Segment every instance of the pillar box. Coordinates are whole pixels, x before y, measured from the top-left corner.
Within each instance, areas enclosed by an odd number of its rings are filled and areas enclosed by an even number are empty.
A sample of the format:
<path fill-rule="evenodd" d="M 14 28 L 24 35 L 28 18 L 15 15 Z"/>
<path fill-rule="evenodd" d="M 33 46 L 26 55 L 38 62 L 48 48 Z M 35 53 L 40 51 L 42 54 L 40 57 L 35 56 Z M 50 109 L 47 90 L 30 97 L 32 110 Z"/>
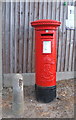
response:
<path fill-rule="evenodd" d="M 35 85 L 36 97 L 38 101 L 41 101 L 46 103 L 51 102 L 55 97 L 56 99 L 56 31 L 58 26 L 60 26 L 61 22 L 53 20 L 45 19 L 41 20 L 39 20 L 32 22 L 31 21 L 31 25 L 35 28 L 35 66 L 36 78 Z"/>

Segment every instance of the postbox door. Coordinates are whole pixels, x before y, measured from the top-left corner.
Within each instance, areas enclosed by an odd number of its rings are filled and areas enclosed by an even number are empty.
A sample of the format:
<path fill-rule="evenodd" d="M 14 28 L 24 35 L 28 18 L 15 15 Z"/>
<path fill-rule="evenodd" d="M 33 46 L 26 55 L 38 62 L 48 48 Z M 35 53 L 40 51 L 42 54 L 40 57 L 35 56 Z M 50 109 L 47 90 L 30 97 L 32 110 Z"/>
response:
<path fill-rule="evenodd" d="M 37 35 L 35 35 L 39 37 L 36 38 L 36 84 L 40 86 L 52 86 L 56 84 L 56 55 L 55 57 L 56 53 L 56 44 L 55 31 L 51 31 L 48 33 L 47 33 L 44 31 L 40 32 L 42 31 L 39 32 L 38 30 L 38 33 L 36 32 Z"/>

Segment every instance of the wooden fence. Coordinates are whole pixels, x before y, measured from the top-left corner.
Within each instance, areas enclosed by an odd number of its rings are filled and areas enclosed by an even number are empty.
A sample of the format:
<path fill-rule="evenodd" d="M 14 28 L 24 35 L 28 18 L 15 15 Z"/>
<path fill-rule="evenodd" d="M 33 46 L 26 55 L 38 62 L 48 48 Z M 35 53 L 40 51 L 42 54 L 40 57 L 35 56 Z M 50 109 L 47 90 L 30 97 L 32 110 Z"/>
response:
<path fill-rule="evenodd" d="M 73 2 L 67 2 L 67 5 L 64 5 L 63 2 L 22 2 L 3 2 L 2 9 L 2 36 L 3 58 L 3 73 L 24 73 L 35 72 L 35 63 L 34 56 L 35 52 L 34 43 L 35 45 L 34 33 L 33 29 L 31 26 L 30 22 L 35 20 L 42 19 L 50 19 L 57 20 L 62 22 L 61 26 L 58 28 L 57 37 L 57 72 L 63 72 L 70 71 L 74 71 L 75 59 L 76 59 L 75 52 L 76 48 L 75 44 L 76 40 L 76 30 L 66 29 L 65 24 L 68 12 L 68 5 L 74 5 L 74 4 L 73 0 L 69 0 Z"/>

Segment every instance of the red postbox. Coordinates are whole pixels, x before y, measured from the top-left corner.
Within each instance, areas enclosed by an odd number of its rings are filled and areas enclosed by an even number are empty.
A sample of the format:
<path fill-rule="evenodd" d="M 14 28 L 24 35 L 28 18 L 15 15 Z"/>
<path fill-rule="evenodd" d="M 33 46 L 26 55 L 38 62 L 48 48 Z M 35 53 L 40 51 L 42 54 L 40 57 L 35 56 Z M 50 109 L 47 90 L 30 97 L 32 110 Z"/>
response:
<path fill-rule="evenodd" d="M 35 27 L 35 66 L 36 78 L 35 87 L 36 93 L 36 97 L 38 101 L 47 102 L 49 102 L 53 100 L 56 96 L 56 31 L 58 26 L 60 26 L 61 22 L 53 20 L 45 19 L 41 20 L 39 20 L 32 22 L 31 23 L 32 26 Z"/>

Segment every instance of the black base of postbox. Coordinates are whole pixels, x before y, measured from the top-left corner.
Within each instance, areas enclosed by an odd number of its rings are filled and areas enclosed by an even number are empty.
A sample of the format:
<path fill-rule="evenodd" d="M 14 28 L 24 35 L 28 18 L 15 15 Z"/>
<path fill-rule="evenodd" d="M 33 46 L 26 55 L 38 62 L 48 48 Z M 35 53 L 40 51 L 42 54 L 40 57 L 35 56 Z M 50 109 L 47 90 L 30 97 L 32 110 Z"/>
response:
<path fill-rule="evenodd" d="M 37 86 L 35 83 L 35 87 L 36 97 L 37 101 L 40 101 L 44 103 L 48 103 L 52 101 L 56 98 L 56 86 L 46 87 Z"/>

